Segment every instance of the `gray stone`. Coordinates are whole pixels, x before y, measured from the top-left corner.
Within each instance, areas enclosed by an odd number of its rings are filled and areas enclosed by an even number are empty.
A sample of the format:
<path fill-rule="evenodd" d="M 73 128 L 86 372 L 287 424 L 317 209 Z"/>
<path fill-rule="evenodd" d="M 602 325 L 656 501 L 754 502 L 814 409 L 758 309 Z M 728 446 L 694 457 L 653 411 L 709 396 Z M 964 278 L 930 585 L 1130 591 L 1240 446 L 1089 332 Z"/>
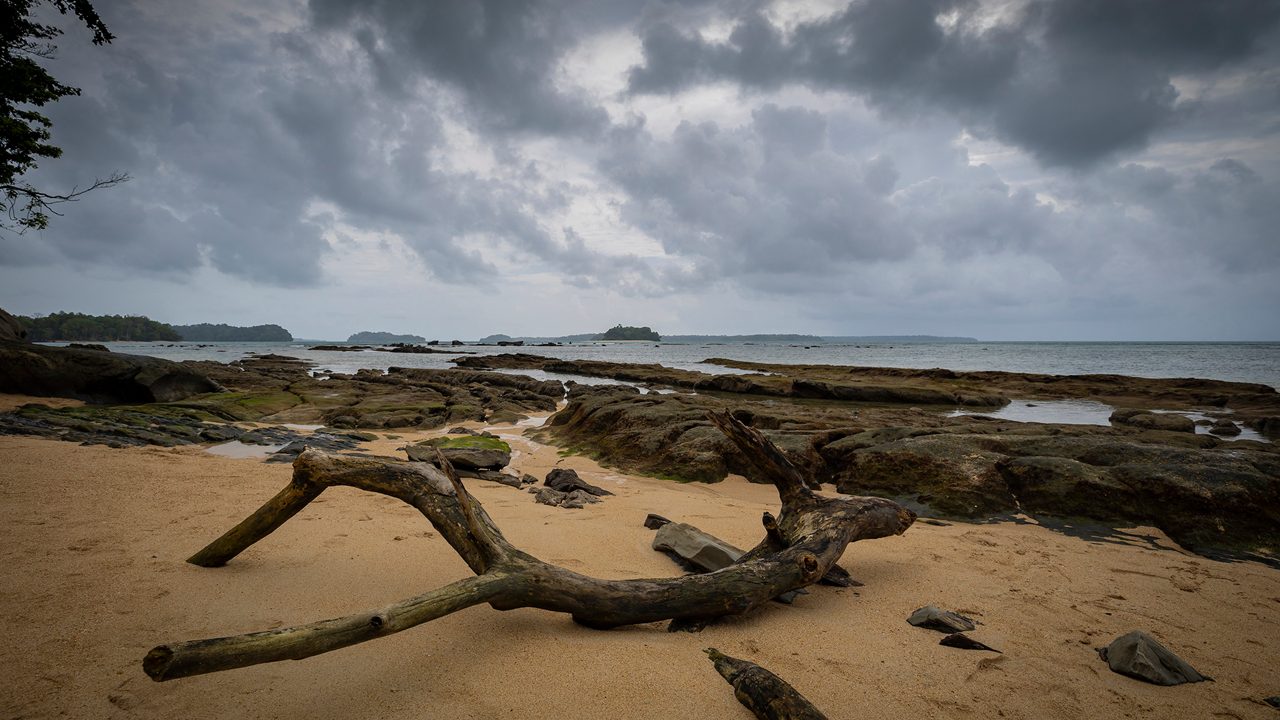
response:
<path fill-rule="evenodd" d="M 547 487 L 536 489 L 535 501 L 542 504 L 569 509 L 581 509 L 584 505 L 601 502 L 598 498 L 581 490 L 576 490 L 569 492 L 563 492 Z"/>
<path fill-rule="evenodd" d="M 943 610 L 935 606 L 925 606 L 916 610 L 908 619 L 908 623 L 917 627 L 922 627 L 948 633 L 958 633 L 974 630 L 976 626 L 975 622 L 969 618 L 954 612 Z"/>
<path fill-rule="evenodd" d="M 653 549 L 669 553 L 685 563 L 707 572 L 714 572 L 735 563 L 744 553 L 742 550 L 685 523 L 669 523 L 659 527 L 652 544 Z"/>
<path fill-rule="evenodd" d="M 1114 640 L 1109 646 L 1098 650 L 1099 654 L 1112 671 L 1150 683 L 1166 686 L 1209 680 L 1147 633 L 1136 630 Z"/>
<path fill-rule="evenodd" d="M 578 490 L 597 496 L 614 495 L 610 492 L 582 480 L 573 469 L 555 468 L 549 472 L 544 481 L 546 486 L 562 492 L 571 492 Z"/>

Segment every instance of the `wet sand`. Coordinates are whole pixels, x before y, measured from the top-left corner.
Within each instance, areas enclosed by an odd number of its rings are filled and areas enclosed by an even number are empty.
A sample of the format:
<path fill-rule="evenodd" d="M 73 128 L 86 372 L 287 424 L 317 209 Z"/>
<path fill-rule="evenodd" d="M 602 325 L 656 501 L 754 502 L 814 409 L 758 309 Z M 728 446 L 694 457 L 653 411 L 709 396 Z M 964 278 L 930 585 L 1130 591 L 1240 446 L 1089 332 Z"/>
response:
<path fill-rule="evenodd" d="M 902 537 L 855 543 L 842 561 L 865 588 L 815 587 L 792 606 L 776 605 L 696 634 L 667 633 L 662 623 L 601 632 L 578 627 L 566 616 L 530 609 L 502 612 L 479 606 L 387 638 L 299 662 L 280 663 L 156 684 L 143 675 L 140 658 L 155 644 L 286 626 L 373 608 L 460 579 L 469 570 L 419 514 L 395 500 L 336 488 L 223 569 L 201 569 L 183 559 L 238 521 L 289 481 L 290 466 L 213 456 L 196 447 L 107 449 L 40 439 L 0 437 L 1 610 L 5 642 L 0 647 L 0 717 L 242 718 L 749 717 L 700 650 L 709 646 L 760 663 L 788 680 L 833 718 L 1277 717 L 1260 699 L 1280 693 L 1280 572 L 1254 563 L 1221 563 L 1185 553 L 1154 529 L 1132 528 L 1129 543 L 1091 542 L 1030 524 L 917 524 Z M 536 505 L 529 493 L 477 480 L 467 484 L 512 542 L 535 555 L 581 572 L 611 578 L 670 576 L 680 572 L 670 560 L 649 548 L 653 533 L 641 525 L 647 511 L 686 521 L 745 548 L 758 540 L 760 512 L 777 507 L 774 489 L 733 477 L 717 485 L 682 484 L 621 474 L 529 442 L 507 427 L 515 451 L 511 469 L 540 476 L 559 463 L 618 494 L 579 511 Z M 1136 627 L 1150 631 L 1215 682 L 1162 689 L 1111 673 L 1092 649 Z M 924 603 L 961 611 L 983 622 L 972 636 L 1006 652 L 1002 655 L 939 647 L 940 633 L 908 626 L 905 617 Z M 407 440 L 438 433 L 414 433 L 370 445 L 388 455 Z"/>

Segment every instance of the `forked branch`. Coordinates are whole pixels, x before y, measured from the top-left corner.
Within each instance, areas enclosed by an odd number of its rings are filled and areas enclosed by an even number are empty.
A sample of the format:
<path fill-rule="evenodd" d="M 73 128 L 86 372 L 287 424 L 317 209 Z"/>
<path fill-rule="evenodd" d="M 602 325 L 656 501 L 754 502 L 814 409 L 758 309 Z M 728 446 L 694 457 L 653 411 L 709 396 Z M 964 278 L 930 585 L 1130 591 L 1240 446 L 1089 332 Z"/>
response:
<path fill-rule="evenodd" d="M 220 566 L 271 533 L 329 486 L 342 485 L 396 497 L 419 510 L 477 575 L 382 609 L 304 625 L 244 635 L 166 644 L 153 649 L 144 660 L 144 671 L 158 681 L 282 660 L 300 659 L 394 633 L 483 602 L 499 610 L 531 607 L 570 614 L 580 624 L 599 629 L 664 620 L 692 623 L 747 612 L 781 594 L 814 583 L 829 573 L 850 542 L 903 533 L 915 519 L 914 513 L 882 498 L 824 498 L 810 491 L 802 476 L 766 438 L 726 414 L 712 417 L 741 450 L 765 471 L 778 489 L 782 504 L 781 514 L 769 525 L 766 539 L 738 563 L 712 573 L 660 579 L 606 580 L 589 577 L 542 561 L 510 545 L 476 499 L 469 494 L 447 461 L 439 457 L 439 465 L 370 458 L 354 458 L 307 450 L 296 459 L 292 483 L 245 520 L 189 559 L 201 566 Z"/>

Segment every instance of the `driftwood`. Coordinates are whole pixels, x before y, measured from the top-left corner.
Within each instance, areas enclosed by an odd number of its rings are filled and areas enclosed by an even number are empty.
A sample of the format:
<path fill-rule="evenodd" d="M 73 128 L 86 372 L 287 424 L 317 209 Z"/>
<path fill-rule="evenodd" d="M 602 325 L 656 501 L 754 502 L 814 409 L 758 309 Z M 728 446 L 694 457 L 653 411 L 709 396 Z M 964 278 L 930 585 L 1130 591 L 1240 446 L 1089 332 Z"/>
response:
<path fill-rule="evenodd" d="M 770 671 L 754 663 L 728 656 L 713 648 L 705 650 L 722 677 L 733 686 L 735 697 L 760 720 L 826 720 L 826 716 L 822 713 L 788 683 Z"/>
<path fill-rule="evenodd" d="M 665 620 L 692 626 L 720 617 L 745 613 L 786 592 L 815 583 L 831 570 L 850 542 L 901 534 L 914 522 L 915 514 L 891 501 L 876 497 L 828 498 L 812 493 L 801 473 L 763 436 L 724 413 L 711 415 L 713 420 L 774 484 L 782 501 L 781 513 L 770 521 L 765 539 L 733 565 L 712 573 L 658 579 L 606 580 L 585 576 L 540 560 L 511 545 L 442 457 L 437 464 L 339 456 L 307 449 L 295 460 L 293 481 L 257 511 L 188 560 L 205 568 L 220 566 L 271 533 L 330 486 L 347 486 L 395 497 L 420 510 L 476 575 L 380 609 L 310 624 L 235 636 L 171 643 L 151 649 L 142 664 L 151 679 L 161 681 L 276 661 L 301 659 L 395 633 L 472 606 L 486 603 L 498 611 L 529 607 L 570 614 L 581 625 L 599 629 Z"/>

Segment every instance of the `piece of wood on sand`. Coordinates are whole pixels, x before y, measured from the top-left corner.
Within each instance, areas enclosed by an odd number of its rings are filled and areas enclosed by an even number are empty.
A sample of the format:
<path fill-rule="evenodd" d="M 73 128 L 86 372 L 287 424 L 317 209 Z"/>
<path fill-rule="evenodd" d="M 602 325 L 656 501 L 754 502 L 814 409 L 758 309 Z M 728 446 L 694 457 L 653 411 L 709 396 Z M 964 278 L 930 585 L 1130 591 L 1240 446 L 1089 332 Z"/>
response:
<path fill-rule="evenodd" d="M 151 679 L 161 681 L 284 660 L 298 660 L 392 634 L 476 605 L 487 604 L 496 609 L 536 608 L 569 614 L 583 626 L 602 629 L 665 620 L 688 624 L 749 612 L 785 592 L 810 585 L 825 577 L 851 542 L 902 534 L 915 520 L 914 513 L 887 499 L 871 497 L 824 498 L 812 492 L 805 478 L 768 439 L 725 413 L 712 413 L 711 419 L 777 488 L 782 508 L 766 538 L 736 563 L 715 572 L 670 578 L 618 580 L 597 579 L 539 560 L 509 543 L 478 501 L 469 494 L 449 463 L 440 457 L 437 464 L 334 455 L 309 449 L 296 458 L 291 483 L 254 513 L 188 560 L 203 567 L 221 566 L 267 536 L 329 487 L 348 486 L 397 498 L 420 511 L 475 574 L 405 601 L 340 618 L 248 634 L 163 644 L 149 651 L 142 664 Z"/>
<path fill-rule="evenodd" d="M 826 716 L 821 712 L 788 683 L 770 671 L 752 662 L 731 657 L 709 647 L 705 651 L 722 677 L 733 686 L 735 697 L 760 720 L 826 720 Z"/>

